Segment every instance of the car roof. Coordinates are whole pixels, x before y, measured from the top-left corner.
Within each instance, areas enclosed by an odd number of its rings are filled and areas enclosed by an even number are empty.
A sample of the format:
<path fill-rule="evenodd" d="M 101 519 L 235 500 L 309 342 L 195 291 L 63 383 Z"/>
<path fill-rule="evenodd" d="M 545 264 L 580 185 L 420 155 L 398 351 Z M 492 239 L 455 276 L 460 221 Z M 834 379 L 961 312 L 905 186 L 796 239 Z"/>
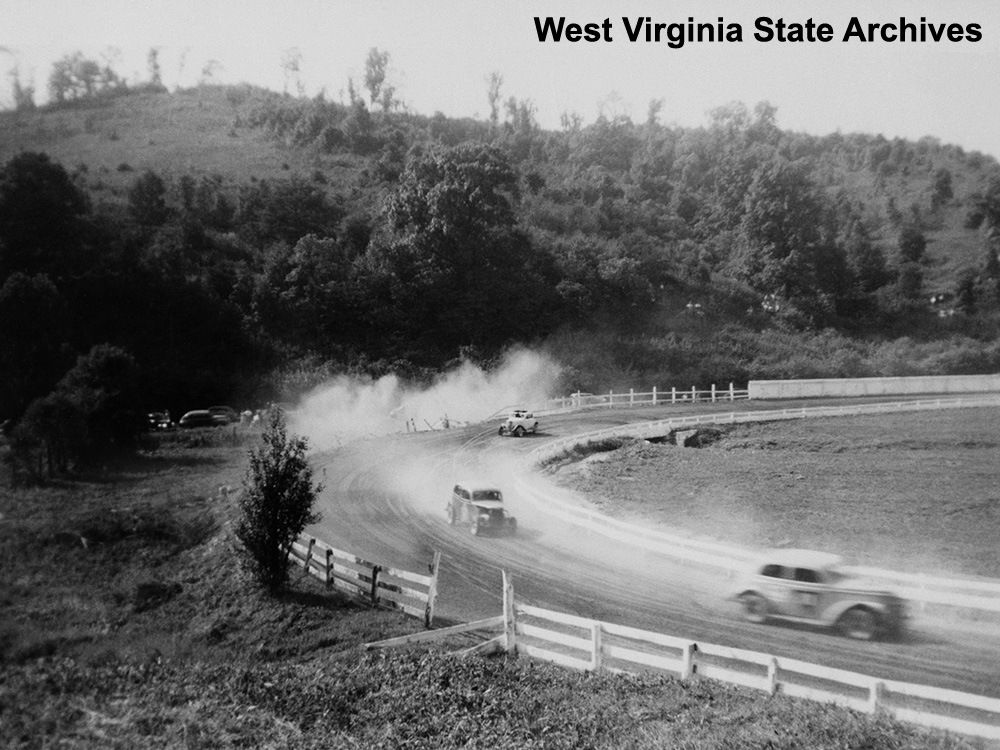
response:
<path fill-rule="evenodd" d="M 777 564 L 788 567 L 798 567 L 816 569 L 826 569 L 840 565 L 843 561 L 842 557 L 833 553 L 804 549 L 783 548 L 771 550 L 760 557 L 758 561 L 760 565 L 769 564 Z"/>
<path fill-rule="evenodd" d="M 501 491 L 499 487 L 493 484 L 480 480 L 465 480 L 463 481 L 457 481 L 456 485 L 472 492 L 479 491 L 494 491 L 499 492 Z"/>

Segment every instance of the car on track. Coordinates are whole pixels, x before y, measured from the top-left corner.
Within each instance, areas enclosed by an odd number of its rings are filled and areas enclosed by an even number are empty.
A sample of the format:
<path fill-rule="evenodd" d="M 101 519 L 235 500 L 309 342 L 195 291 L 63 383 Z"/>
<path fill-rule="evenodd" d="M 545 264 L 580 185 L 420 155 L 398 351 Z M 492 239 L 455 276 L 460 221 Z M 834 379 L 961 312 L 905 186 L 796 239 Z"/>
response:
<path fill-rule="evenodd" d="M 522 437 L 529 433 L 533 434 L 537 433 L 538 425 L 538 420 L 534 417 L 532 413 L 524 409 L 516 409 L 508 414 L 504 421 L 500 424 L 498 432 L 499 436 L 512 435 L 516 437 Z"/>
<path fill-rule="evenodd" d="M 906 620 L 905 602 L 892 592 L 881 590 L 845 572 L 841 556 L 823 552 L 801 549 L 778 549 L 766 553 L 749 570 L 732 598 L 740 603 L 746 621 L 758 623 L 774 620 L 804 623 L 832 628 L 850 638 L 864 640 L 897 635 L 902 631 Z"/>
<path fill-rule="evenodd" d="M 478 481 L 471 480 L 457 482 L 453 489 L 445 512 L 450 525 L 468 525 L 472 535 L 495 534 L 514 535 L 517 529 L 516 519 L 508 514 L 503 504 L 503 493 L 494 485 Z"/>

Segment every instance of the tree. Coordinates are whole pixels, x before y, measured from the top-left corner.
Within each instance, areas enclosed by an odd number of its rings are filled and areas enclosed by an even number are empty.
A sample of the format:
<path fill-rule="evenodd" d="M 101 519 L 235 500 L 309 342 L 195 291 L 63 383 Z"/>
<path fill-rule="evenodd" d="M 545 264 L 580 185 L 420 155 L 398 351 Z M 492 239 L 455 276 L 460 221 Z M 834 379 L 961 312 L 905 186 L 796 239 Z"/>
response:
<path fill-rule="evenodd" d="M 125 87 L 125 83 L 112 68 L 113 57 L 117 56 L 117 51 L 110 51 L 103 67 L 96 61 L 85 57 L 78 51 L 55 62 L 49 77 L 49 90 L 51 99 L 58 104 L 94 96 Z"/>
<path fill-rule="evenodd" d="M 901 230 L 898 242 L 899 253 L 902 263 L 918 263 L 923 262 L 927 243 L 926 237 L 920 229 L 911 225 L 907 225 Z"/>
<path fill-rule="evenodd" d="M 781 159 L 775 159 L 757 169 L 744 199 L 744 212 L 741 223 L 742 243 L 735 261 L 736 275 L 762 293 L 775 293 L 787 300 L 814 300 L 818 292 L 825 291 L 834 280 L 820 277 L 819 265 L 829 265 L 829 259 L 820 256 L 834 254 L 834 249 L 825 240 L 823 232 L 824 209 L 822 199 L 806 173 L 798 166 Z"/>
<path fill-rule="evenodd" d="M 21 152 L 0 169 L 0 280 L 16 270 L 30 274 L 46 272 L 55 278 L 80 264 L 84 221 L 90 210 L 88 201 L 62 166 L 51 161 L 47 154 L 35 152 Z"/>
<path fill-rule="evenodd" d="M 74 464 L 87 463 L 133 449 L 137 435 L 142 426 L 138 394 L 138 372 L 132 357 L 122 349 L 106 344 L 93 347 L 86 355 L 79 357 L 75 365 L 62 378 L 51 393 L 32 402 L 15 428 L 13 444 L 15 462 L 36 479 L 41 478 L 46 465 L 49 476 L 67 471 Z"/>
<path fill-rule="evenodd" d="M 166 90 L 162 82 L 161 67 L 159 61 L 159 48 L 155 47 L 151 47 L 147 56 L 147 65 L 150 77 L 149 86 L 155 90 Z"/>
<path fill-rule="evenodd" d="M 26 85 L 21 83 L 19 68 L 14 67 L 10 72 L 12 88 L 12 93 L 15 111 L 33 111 L 36 107 L 34 99 L 35 91 L 34 86 L 30 83 Z"/>
<path fill-rule="evenodd" d="M 382 228 L 369 247 L 365 260 L 373 285 L 389 291 L 386 312 L 393 316 L 386 326 L 430 350 L 436 346 L 452 351 L 463 346 L 498 346 L 514 338 L 540 333 L 545 327 L 554 288 L 551 256 L 539 250 L 517 226 L 516 206 L 519 200 L 518 175 L 498 146 L 467 144 L 452 148 L 436 148 L 410 161 L 397 187 L 384 203 Z"/>
<path fill-rule="evenodd" d="M 282 56 L 281 66 L 284 73 L 284 93 L 288 94 L 289 83 L 294 83 L 298 97 L 304 96 L 304 88 L 300 76 L 300 71 L 302 58 L 302 54 L 298 48 L 294 47 L 283 51 Z"/>
<path fill-rule="evenodd" d="M 371 106 L 381 103 L 385 111 L 391 106 L 391 97 L 387 103 L 382 96 L 387 74 L 388 62 L 390 57 L 388 52 L 381 52 L 374 47 L 369 50 L 365 65 L 364 84 L 369 93 Z"/>
<path fill-rule="evenodd" d="M 65 351 L 69 337 L 70 321 L 65 302 L 50 279 L 43 275 L 30 277 L 21 273 L 13 273 L 0 288 L 0 422 L 10 418 L 17 419 L 32 400 L 48 392 L 69 364 Z"/>
<path fill-rule="evenodd" d="M 487 94 L 490 110 L 490 115 L 489 119 L 491 132 L 495 134 L 499 126 L 499 112 L 501 95 L 500 93 L 503 79 L 499 72 L 493 70 L 488 80 L 488 90 Z"/>
<path fill-rule="evenodd" d="M 955 309 L 969 316 L 975 315 L 977 311 L 977 295 L 976 286 L 978 274 L 974 269 L 966 269 L 959 277 L 956 287 L 955 296 Z"/>
<path fill-rule="evenodd" d="M 263 246 L 274 240 L 281 240 L 292 246 L 309 233 L 323 237 L 335 236 L 337 224 L 343 215 L 343 210 L 330 202 L 322 187 L 295 175 L 287 180 L 263 180 L 241 189 L 236 223 L 241 226 L 241 234 L 248 240 Z"/>
<path fill-rule="evenodd" d="M 166 202 L 167 187 L 161 177 L 152 170 L 147 170 L 136 179 L 128 193 L 128 207 L 131 215 L 138 224 L 149 227 L 161 226 L 168 217 L 168 208 Z"/>
<path fill-rule="evenodd" d="M 304 438 L 288 434 L 284 416 L 280 409 L 272 409 L 261 445 L 249 452 L 249 464 L 244 481 L 244 491 L 240 499 L 236 535 L 247 549 L 251 570 L 260 583 L 274 593 L 283 589 L 288 579 L 289 555 L 293 543 L 306 526 L 317 522 L 320 516 L 312 510 L 316 496 L 322 489 L 321 485 L 312 485 L 312 471 L 305 458 L 307 442 Z"/>

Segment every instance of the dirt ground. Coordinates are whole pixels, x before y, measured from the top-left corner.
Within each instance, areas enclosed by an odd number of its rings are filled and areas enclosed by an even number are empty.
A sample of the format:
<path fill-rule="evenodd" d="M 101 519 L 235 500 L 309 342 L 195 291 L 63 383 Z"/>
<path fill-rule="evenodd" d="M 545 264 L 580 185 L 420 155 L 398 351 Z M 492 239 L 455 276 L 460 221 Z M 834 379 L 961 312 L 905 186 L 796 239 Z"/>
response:
<path fill-rule="evenodd" d="M 701 449 L 633 440 L 616 450 L 597 454 L 555 471 L 559 482 L 583 493 L 603 512 L 619 518 L 758 548 L 773 546 L 799 546 L 839 552 L 855 563 L 930 574 L 960 574 L 1000 577 L 1000 437 L 999 411 L 986 408 L 816 419 L 720 426 Z"/>

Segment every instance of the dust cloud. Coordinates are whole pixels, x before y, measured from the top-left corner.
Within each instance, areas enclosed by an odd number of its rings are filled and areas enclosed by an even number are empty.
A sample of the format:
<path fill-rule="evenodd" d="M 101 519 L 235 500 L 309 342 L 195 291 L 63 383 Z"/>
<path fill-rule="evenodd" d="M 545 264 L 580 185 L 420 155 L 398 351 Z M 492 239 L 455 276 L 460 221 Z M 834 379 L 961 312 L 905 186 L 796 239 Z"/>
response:
<path fill-rule="evenodd" d="M 486 420 L 500 412 L 516 406 L 536 409 L 553 394 L 561 373 L 561 367 L 549 356 L 519 348 L 508 353 L 496 369 L 485 370 L 469 362 L 441 375 L 428 385 L 418 386 L 406 382 L 394 374 L 377 378 L 339 377 L 307 394 L 289 415 L 291 429 L 308 438 L 311 450 L 326 450 L 359 438 L 461 426 Z"/>

